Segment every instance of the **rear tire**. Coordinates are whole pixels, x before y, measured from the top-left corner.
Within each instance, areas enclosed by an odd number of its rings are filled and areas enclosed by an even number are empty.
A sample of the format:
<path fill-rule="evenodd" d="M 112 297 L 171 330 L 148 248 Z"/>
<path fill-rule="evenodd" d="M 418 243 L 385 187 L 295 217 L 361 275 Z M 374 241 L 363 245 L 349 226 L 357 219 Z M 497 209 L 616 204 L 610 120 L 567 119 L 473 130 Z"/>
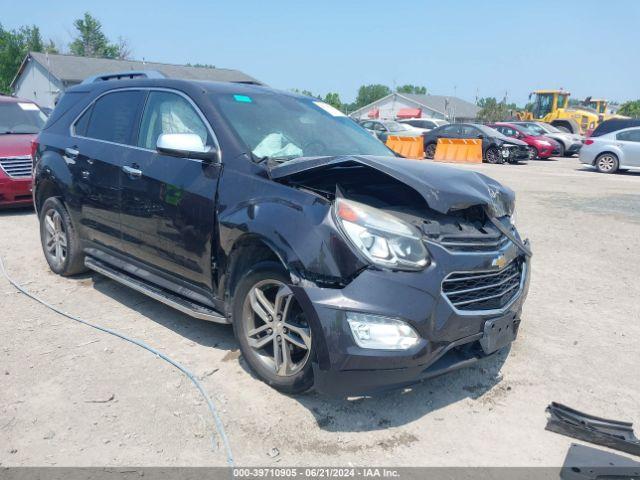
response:
<path fill-rule="evenodd" d="M 52 271 L 57 274 L 64 276 L 69 276 L 81 273 L 87 270 L 84 264 L 84 255 L 79 237 L 67 210 L 59 198 L 51 197 L 44 202 L 40 211 L 40 229 L 41 243 L 45 257 Z"/>
<path fill-rule="evenodd" d="M 436 148 L 436 144 L 434 143 L 430 143 L 426 145 L 425 150 L 425 157 L 428 159 L 433 159 L 435 156 Z"/>
<path fill-rule="evenodd" d="M 302 310 L 288 286 L 291 278 L 281 264 L 271 261 L 257 264 L 241 278 L 235 290 L 233 301 L 233 327 L 243 356 L 253 372 L 263 381 L 272 387 L 282 392 L 292 394 L 301 393 L 311 388 L 313 384 L 312 360 L 314 353 L 311 329 Z"/>
<path fill-rule="evenodd" d="M 601 173 L 605 173 L 610 174 L 615 173 L 619 168 L 619 159 L 615 154 L 611 153 L 603 153 L 598 156 L 595 161 L 595 166 L 597 170 Z"/>

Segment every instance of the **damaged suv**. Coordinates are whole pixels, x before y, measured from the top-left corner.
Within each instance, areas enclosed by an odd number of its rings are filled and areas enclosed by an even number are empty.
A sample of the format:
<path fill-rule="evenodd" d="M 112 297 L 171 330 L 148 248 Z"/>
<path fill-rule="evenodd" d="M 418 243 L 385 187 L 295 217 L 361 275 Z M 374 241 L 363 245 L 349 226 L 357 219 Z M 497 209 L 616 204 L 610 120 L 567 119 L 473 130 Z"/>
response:
<path fill-rule="evenodd" d="M 254 85 L 149 78 L 117 80 L 104 76 L 67 90 L 34 145 L 34 193 L 44 254 L 53 272 L 67 276 L 91 269 L 199 319 L 232 324 L 244 359 L 258 377 L 275 388 L 290 394 L 312 388 L 336 395 L 362 394 L 411 384 L 469 364 L 510 344 L 516 336 L 529 281 L 530 248 L 515 229 L 514 193 L 482 174 L 424 162 L 401 159 L 340 111 L 318 100 Z"/>

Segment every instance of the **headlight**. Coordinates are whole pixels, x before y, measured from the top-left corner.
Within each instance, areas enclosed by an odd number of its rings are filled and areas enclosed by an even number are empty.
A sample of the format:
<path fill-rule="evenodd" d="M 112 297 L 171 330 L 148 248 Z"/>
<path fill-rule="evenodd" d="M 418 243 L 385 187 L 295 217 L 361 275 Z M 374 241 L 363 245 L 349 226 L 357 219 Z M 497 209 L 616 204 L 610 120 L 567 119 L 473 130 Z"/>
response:
<path fill-rule="evenodd" d="M 374 315 L 352 312 L 347 312 L 346 315 L 352 334 L 357 345 L 362 348 L 393 350 L 405 350 L 410 348 L 418 343 L 420 338 L 416 332 L 410 325 L 403 321 L 398 319 Z"/>
<path fill-rule="evenodd" d="M 539 145 L 548 146 L 546 147 L 551 146 L 551 143 L 547 141 L 543 140 L 541 140 L 537 143 L 541 144 Z"/>
<path fill-rule="evenodd" d="M 369 260 L 376 265 L 384 267 L 405 270 L 421 270 L 429 263 L 429 256 L 422 239 L 422 234 L 418 229 L 394 216 L 377 209 L 358 202 L 337 198 L 334 205 L 335 216 L 343 232 L 353 245 Z"/>

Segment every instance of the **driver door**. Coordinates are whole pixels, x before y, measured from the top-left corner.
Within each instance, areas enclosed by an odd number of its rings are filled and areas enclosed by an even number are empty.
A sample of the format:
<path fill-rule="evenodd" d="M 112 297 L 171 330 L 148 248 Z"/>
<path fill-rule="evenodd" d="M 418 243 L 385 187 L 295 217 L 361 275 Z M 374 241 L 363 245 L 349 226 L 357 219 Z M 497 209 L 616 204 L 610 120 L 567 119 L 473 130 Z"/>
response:
<path fill-rule="evenodd" d="M 207 161 L 176 157 L 160 153 L 155 149 L 159 135 L 169 133 L 191 133 L 199 135 L 205 145 L 210 146 L 214 144 L 212 131 L 205 118 L 193 101 L 182 93 L 163 90 L 150 90 L 142 115 L 137 142 L 138 152 L 134 162 L 126 165 L 122 172 L 122 208 L 121 212 L 122 240 L 125 251 L 134 258 L 169 274 L 171 278 L 179 277 L 207 289 L 211 288 L 211 251 L 215 220 L 215 200 L 221 165 Z"/>

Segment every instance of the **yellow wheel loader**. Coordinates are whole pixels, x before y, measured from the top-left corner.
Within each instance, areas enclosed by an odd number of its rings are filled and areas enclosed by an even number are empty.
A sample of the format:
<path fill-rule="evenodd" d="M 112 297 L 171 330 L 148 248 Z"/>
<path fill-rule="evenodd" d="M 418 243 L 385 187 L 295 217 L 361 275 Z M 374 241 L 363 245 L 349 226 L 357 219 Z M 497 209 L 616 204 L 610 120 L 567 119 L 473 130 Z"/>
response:
<path fill-rule="evenodd" d="M 531 102 L 531 106 L 530 110 L 522 112 L 516 112 L 516 116 L 519 120 L 540 121 L 549 123 L 560 129 L 573 133 L 582 134 L 586 134 L 593 130 L 601 120 L 596 112 L 587 108 L 569 107 L 568 102 L 570 94 L 568 91 L 560 90 L 537 90 L 528 95 Z"/>

